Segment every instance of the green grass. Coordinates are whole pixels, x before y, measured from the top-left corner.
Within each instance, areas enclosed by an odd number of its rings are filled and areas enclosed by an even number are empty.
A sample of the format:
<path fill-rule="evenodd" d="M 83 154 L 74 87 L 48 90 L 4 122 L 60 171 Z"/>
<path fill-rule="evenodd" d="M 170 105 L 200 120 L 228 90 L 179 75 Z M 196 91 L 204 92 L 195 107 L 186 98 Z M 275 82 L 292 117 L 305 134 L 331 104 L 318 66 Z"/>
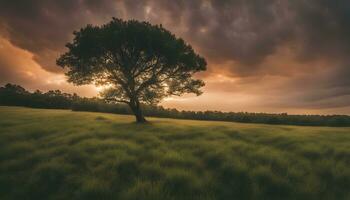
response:
<path fill-rule="evenodd" d="M 0 107 L 0 199 L 131 199 L 147 199 L 151 200 L 164 199 L 199 199 L 203 200 L 218 199 L 318 199 L 350 199 L 350 128 L 306 127 L 253 124 L 149 118 L 151 123 L 142 125 L 135 124 L 132 116 L 59 110 L 34 109 L 14 107 Z"/>

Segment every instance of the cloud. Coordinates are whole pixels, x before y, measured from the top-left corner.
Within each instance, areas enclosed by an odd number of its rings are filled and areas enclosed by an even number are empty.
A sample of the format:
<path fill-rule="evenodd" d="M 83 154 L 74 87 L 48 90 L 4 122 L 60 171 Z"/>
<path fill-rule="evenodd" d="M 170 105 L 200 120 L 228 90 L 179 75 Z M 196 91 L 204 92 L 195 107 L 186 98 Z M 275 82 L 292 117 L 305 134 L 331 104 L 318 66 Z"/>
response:
<path fill-rule="evenodd" d="M 77 93 L 88 96 L 92 96 L 96 95 L 96 88 L 90 85 L 86 86 L 82 86 L 76 87 L 72 85 L 67 83 L 64 75 L 55 73 L 49 72 L 45 70 L 37 63 L 33 59 L 33 54 L 29 52 L 19 48 L 13 45 L 8 41 L 0 36 L 0 76 L 1 74 L 0 82 L 0 86 L 10 83 L 19 84 L 32 91 L 38 89 L 45 91 L 52 89 L 59 89 L 64 91 L 72 93 Z"/>
<path fill-rule="evenodd" d="M 51 78 L 53 74 L 62 75 L 63 70 L 55 65 L 55 60 L 65 49 L 64 45 L 72 39 L 72 32 L 87 24 L 102 24 L 107 22 L 113 17 L 128 19 L 145 20 L 155 24 L 160 24 L 184 39 L 206 58 L 209 64 L 207 72 L 200 75 L 207 83 L 204 96 L 203 102 L 215 104 L 213 93 L 236 103 L 226 102 L 226 109 L 247 108 L 276 110 L 277 109 L 328 109 L 349 107 L 350 73 L 350 2 L 346 0 L 272 0 L 268 1 L 252 0 L 193 0 L 189 1 L 171 0 L 81 0 L 77 1 L 65 0 L 56 1 L 52 0 L 13 0 L 11 1 L 0 1 L 0 34 L 4 41 L 9 41 L 11 45 L 30 54 L 29 57 L 16 52 L 17 57 L 29 59 L 20 63 L 9 64 L 11 56 L 2 51 L 0 78 L 11 77 L 15 80 L 27 80 L 26 84 L 35 83 L 17 70 L 27 63 L 36 63 L 35 71 L 40 68 L 50 73 Z M 250 99 L 250 105 L 239 99 Z"/>
<path fill-rule="evenodd" d="M 109 19 L 111 15 L 108 15 L 109 9 L 113 5 L 112 1 L 95 1 L 91 0 L 85 1 L 76 1 L 64 0 L 60 1 L 50 0 L 46 1 L 36 0 L 29 1 L 23 0 L 16 0 L 14 1 L 1 1 L 0 6 L 0 18 L 1 24 L 6 27 L 2 29 L 2 35 L 6 35 L 11 42 L 15 45 L 31 52 L 34 54 L 34 60 L 38 62 L 42 67 L 49 71 L 60 72 L 60 70 L 55 64 L 55 60 L 65 49 L 65 44 L 72 39 L 72 32 L 89 23 L 98 23 L 101 21 Z"/>
<path fill-rule="evenodd" d="M 348 36 L 350 32 L 350 17 L 349 12 L 350 6 L 347 0 L 340 0 L 335 3 L 329 0 L 298 0 L 294 1 L 280 0 L 262 1 L 222 0 L 216 1 L 204 0 L 182 1 L 170 1 L 150 0 L 146 1 L 134 0 L 123 1 L 105 0 L 101 1 L 93 0 L 72 1 L 68 0 L 59 1 L 49 0 L 44 1 L 36 0 L 31 1 L 22 0 L 2 1 L 0 9 L 2 23 L 6 25 L 9 38 L 12 43 L 35 54 L 35 60 L 50 70 L 56 70 L 52 62 L 60 52 L 64 51 L 64 44 L 71 39 L 73 30 L 77 30 L 88 23 L 100 24 L 109 21 L 113 16 L 129 19 L 133 18 L 150 21 L 157 24 L 162 23 L 167 28 L 185 38 L 207 57 L 212 62 L 220 63 L 236 61 L 245 67 L 236 68 L 236 73 L 248 71 L 254 73 L 266 57 L 275 53 L 277 48 L 286 45 L 297 52 L 300 59 L 306 60 L 321 56 L 347 60 L 347 56 L 350 50 L 350 40 Z"/>

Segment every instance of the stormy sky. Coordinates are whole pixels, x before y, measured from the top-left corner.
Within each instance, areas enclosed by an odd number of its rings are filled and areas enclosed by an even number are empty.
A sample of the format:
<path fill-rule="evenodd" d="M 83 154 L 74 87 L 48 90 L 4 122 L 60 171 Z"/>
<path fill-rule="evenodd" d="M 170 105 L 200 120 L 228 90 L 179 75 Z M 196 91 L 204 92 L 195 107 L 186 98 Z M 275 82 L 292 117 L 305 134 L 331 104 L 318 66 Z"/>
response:
<path fill-rule="evenodd" d="M 64 70 L 55 65 L 55 60 L 65 49 L 65 44 L 72 39 L 72 32 L 88 24 L 103 24 L 115 17 L 125 19 L 135 19 L 163 25 L 167 29 L 186 40 L 200 54 L 208 61 L 208 70 L 197 76 L 205 80 L 204 94 L 199 97 L 188 95 L 178 98 L 169 98 L 162 102 L 163 106 L 189 110 L 208 110 L 266 112 L 272 112 L 336 114 L 350 114 L 350 1 L 346 0 L 230 0 L 151 0 L 147 1 L 133 0 L 0 0 L 0 86 L 9 82 L 19 84 L 29 89 L 58 89 L 68 92 L 75 92 L 87 96 L 97 95 L 99 88 L 92 86 L 73 86 L 65 81 Z"/>

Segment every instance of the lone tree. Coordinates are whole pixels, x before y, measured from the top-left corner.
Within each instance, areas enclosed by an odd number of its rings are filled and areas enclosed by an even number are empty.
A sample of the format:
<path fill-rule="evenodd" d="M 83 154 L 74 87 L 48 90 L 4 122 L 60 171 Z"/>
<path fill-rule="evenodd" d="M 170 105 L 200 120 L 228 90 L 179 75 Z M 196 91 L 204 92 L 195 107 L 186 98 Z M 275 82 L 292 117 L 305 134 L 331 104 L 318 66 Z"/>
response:
<path fill-rule="evenodd" d="M 101 26 L 88 25 L 78 31 L 74 32 L 74 38 L 73 42 L 67 44 L 68 51 L 62 55 L 57 59 L 57 64 L 64 68 L 68 68 L 67 76 L 69 81 L 77 85 L 90 84 L 92 83 L 99 86 L 108 84 L 109 88 L 100 93 L 109 102 L 125 103 L 129 105 L 136 118 L 136 122 L 146 122 L 142 112 L 141 104 L 157 104 L 162 98 L 173 95 L 179 96 L 184 93 L 194 93 L 198 95 L 202 93 L 200 89 L 205 83 L 201 80 L 193 79 L 192 75 L 197 72 L 206 70 L 206 60 L 194 52 L 193 48 L 182 39 L 178 38 L 160 25 L 152 25 L 147 22 L 140 22 L 135 20 L 125 21 L 115 18 L 110 22 Z"/>

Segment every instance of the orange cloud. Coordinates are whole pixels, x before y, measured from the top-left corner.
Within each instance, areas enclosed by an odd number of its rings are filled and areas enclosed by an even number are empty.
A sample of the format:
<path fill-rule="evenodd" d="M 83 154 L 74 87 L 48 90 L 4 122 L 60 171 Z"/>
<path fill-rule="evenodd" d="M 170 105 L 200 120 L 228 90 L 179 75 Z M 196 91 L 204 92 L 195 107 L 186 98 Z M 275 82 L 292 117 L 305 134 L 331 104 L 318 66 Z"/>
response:
<path fill-rule="evenodd" d="M 2 85 L 8 83 L 13 83 L 22 85 L 30 90 L 39 89 L 45 91 L 52 89 L 60 89 L 60 90 L 72 93 L 75 92 L 87 96 L 95 96 L 97 93 L 96 87 L 92 86 L 82 86 L 76 87 L 71 84 L 67 83 L 62 69 L 62 73 L 52 73 L 45 70 L 33 59 L 33 54 L 28 51 L 19 48 L 11 44 L 8 40 L 3 37 L 0 37 L 0 72 L 1 76 L 0 83 Z"/>

